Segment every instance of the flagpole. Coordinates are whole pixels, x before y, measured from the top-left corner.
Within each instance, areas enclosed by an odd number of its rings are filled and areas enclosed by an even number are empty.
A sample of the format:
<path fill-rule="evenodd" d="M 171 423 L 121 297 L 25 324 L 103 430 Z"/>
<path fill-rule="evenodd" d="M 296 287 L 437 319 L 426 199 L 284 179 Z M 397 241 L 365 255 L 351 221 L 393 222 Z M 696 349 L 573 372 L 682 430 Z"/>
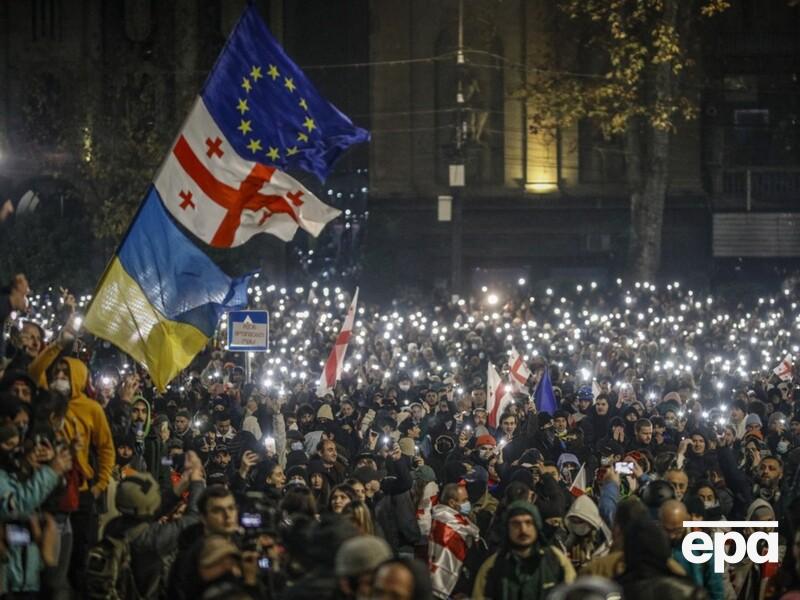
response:
<path fill-rule="evenodd" d="M 139 216 L 145 204 L 144 200 L 149 194 L 145 193 L 144 197 L 140 201 L 138 206 L 123 235 L 116 245 L 114 250 L 108 260 L 95 288 L 84 313 L 85 316 L 89 313 L 99 290 L 105 278 L 110 270 L 114 260 L 117 257 L 122 246 L 129 236 L 134 224 Z M 152 186 L 152 182 L 148 186 L 147 190 Z"/>

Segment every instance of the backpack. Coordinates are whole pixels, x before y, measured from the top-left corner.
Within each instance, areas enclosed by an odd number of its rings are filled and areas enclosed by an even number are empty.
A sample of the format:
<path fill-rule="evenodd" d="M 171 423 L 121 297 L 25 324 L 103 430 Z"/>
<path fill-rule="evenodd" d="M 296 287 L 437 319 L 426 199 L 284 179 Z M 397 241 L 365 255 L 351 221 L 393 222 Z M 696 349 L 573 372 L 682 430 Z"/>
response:
<path fill-rule="evenodd" d="M 106 536 L 91 549 L 88 555 L 88 563 L 86 571 L 86 597 L 92 600 L 137 600 L 151 597 L 151 595 L 141 594 L 137 587 L 132 569 L 132 561 L 130 543 L 147 529 L 149 523 L 142 523 L 127 531 L 122 538 L 115 538 Z"/>

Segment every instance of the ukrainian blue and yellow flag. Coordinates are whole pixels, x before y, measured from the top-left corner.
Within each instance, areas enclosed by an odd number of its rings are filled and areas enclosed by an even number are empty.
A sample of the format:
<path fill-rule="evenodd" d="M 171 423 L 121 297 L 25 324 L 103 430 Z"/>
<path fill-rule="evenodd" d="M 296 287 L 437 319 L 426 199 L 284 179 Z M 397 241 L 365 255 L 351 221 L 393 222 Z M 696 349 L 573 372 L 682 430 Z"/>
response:
<path fill-rule="evenodd" d="M 315 236 L 340 212 L 322 203 L 283 170 L 302 169 L 324 179 L 337 157 L 353 144 L 368 140 L 369 134 L 323 98 L 272 37 L 251 0 L 224 47 L 172 149 L 165 160 L 129 230 L 101 280 L 84 321 L 88 331 L 116 345 L 146 367 L 160 390 L 193 360 L 212 337 L 223 312 L 244 307 L 247 302 L 247 278 L 232 279 L 219 269 L 172 218 L 194 237 L 218 248 L 240 245 L 256 233 L 267 232 L 289 240 L 299 226 Z"/>
<path fill-rule="evenodd" d="M 248 277 L 233 279 L 221 270 L 179 230 L 165 210 L 152 185 L 128 233 L 102 278 L 84 322 L 90 332 L 113 343 L 147 368 L 156 386 L 161 390 L 203 349 L 213 335 L 222 312 L 246 306 Z"/>

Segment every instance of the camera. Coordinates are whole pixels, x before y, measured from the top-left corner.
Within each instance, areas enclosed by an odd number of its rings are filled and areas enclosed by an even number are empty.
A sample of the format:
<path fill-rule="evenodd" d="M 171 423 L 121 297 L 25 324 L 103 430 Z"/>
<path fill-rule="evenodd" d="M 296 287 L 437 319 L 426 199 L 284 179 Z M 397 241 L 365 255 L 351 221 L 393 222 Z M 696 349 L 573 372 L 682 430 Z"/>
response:
<path fill-rule="evenodd" d="M 278 510 L 267 501 L 263 493 L 259 492 L 248 492 L 243 499 L 241 505 L 240 520 L 240 524 L 245 531 L 245 542 L 254 541 L 261 534 L 276 532 L 280 515 Z"/>

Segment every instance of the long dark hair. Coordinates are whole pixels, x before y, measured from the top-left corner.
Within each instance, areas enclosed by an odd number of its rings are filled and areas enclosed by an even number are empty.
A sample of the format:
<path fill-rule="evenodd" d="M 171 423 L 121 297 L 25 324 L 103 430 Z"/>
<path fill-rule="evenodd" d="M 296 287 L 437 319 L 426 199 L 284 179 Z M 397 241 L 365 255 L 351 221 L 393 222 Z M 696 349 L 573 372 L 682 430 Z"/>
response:
<path fill-rule="evenodd" d="M 318 512 L 316 499 L 311 489 L 302 485 L 292 485 L 287 488 L 286 493 L 280 504 L 280 508 L 284 514 L 288 516 L 300 514 L 315 518 Z"/>
<path fill-rule="evenodd" d="M 350 485 L 344 483 L 335 486 L 332 488 L 328 497 L 327 508 L 328 512 L 333 512 L 332 505 L 332 500 L 334 493 L 338 491 L 343 493 L 349 498 L 351 503 L 359 500 L 358 496 L 355 491 Z"/>

